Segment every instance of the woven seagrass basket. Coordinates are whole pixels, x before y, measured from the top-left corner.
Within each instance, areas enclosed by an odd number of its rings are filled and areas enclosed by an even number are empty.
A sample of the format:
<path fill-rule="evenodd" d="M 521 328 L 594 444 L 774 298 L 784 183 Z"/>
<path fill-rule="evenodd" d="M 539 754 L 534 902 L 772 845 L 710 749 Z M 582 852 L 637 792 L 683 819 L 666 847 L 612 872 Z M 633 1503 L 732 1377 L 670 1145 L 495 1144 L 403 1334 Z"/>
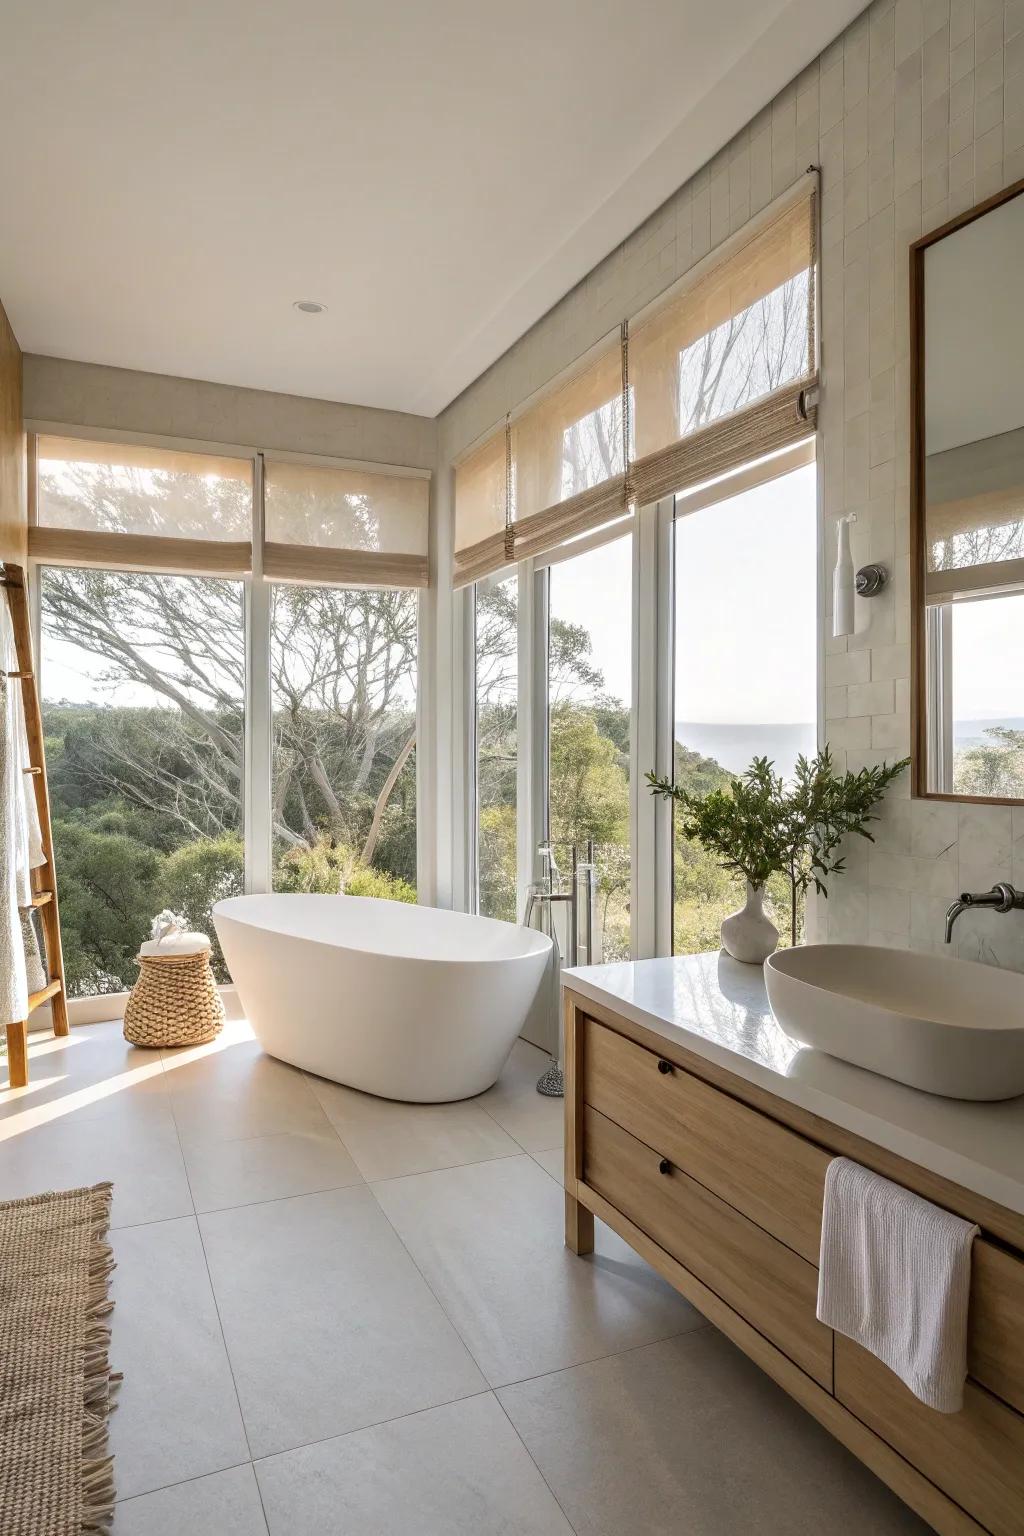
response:
<path fill-rule="evenodd" d="M 214 980 L 208 948 L 198 953 L 182 955 L 138 955 L 140 972 L 125 1009 L 123 1032 L 125 1039 L 135 1045 L 154 1048 L 207 1043 L 220 1033 L 224 1019 L 224 1006 Z"/>

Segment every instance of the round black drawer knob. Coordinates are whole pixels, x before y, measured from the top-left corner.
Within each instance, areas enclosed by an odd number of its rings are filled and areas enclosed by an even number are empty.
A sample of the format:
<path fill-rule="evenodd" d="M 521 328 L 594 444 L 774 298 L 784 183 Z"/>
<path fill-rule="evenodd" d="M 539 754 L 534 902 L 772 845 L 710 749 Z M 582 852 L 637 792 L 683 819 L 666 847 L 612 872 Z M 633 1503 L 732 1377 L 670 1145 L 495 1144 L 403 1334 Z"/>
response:
<path fill-rule="evenodd" d="M 672 1171 L 672 1163 L 666 1158 L 662 1158 L 659 1163 L 659 1172 L 663 1175 L 669 1175 Z"/>
<path fill-rule="evenodd" d="M 668 1061 L 663 1059 L 659 1059 L 658 1064 L 658 1071 L 663 1075 L 671 1074 L 674 1070 L 673 1065 Z"/>

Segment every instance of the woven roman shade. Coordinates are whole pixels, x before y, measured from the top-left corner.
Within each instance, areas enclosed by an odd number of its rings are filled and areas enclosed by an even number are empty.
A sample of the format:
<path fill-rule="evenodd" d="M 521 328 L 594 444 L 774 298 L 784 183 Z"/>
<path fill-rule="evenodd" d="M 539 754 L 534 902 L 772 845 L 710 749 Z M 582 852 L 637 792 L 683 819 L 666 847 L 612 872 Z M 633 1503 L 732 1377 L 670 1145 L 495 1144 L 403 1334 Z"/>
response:
<path fill-rule="evenodd" d="M 29 554 L 38 559 L 77 565 L 193 572 L 203 574 L 243 574 L 251 569 L 252 463 L 250 458 L 45 435 L 36 438 L 36 495 L 29 535 Z"/>
<path fill-rule="evenodd" d="M 429 477 L 426 473 L 373 466 L 317 465 L 267 456 L 264 461 L 264 498 L 265 520 L 262 568 L 264 577 L 310 583 L 390 587 L 419 587 L 428 585 Z"/>
<path fill-rule="evenodd" d="M 928 456 L 925 462 L 927 568 L 925 585 L 927 601 L 935 603 L 1004 590 L 1024 584 L 1024 427 L 970 442 Z"/>
<path fill-rule="evenodd" d="M 472 583 L 507 565 L 548 552 L 567 540 L 622 517 L 627 511 L 623 378 L 624 352 L 621 332 L 617 330 L 560 380 L 497 429 L 455 467 L 455 587 Z"/>
<path fill-rule="evenodd" d="M 570 539 L 623 516 L 626 511 L 626 428 L 623 385 L 624 352 L 622 335 L 618 330 L 558 384 L 511 419 L 511 449 L 514 491 L 512 535 L 515 560 L 542 555 Z"/>
<path fill-rule="evenodd" d="M 805 392 L 817 384 L 815 331 L 817 223 L 817 174 L 811 172 L 704 260 L 630 325 L 628 363 L 636 448 L 629 485 L 640 504 L 713 478 L 812 434 L 816 424 L 814 408 L 804 409 Z"/>
<path fill-rule="evenodd" d="M 481 579 L 513 561 L 511 540 L 505 536 L 511 513 L 509 473 L 510 429 L 505 425 L 495 430 L 477 447 L 455 466 L 455 527 L 453 580 L 457 588 Z"/>

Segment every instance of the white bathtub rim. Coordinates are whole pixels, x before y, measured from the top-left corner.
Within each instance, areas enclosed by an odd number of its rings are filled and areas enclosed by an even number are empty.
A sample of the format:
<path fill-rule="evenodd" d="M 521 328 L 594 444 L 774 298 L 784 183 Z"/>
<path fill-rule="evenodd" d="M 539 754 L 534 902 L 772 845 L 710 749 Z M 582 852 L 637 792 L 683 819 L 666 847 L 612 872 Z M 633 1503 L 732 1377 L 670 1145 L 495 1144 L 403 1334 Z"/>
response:
<path fill-rule="evenodd" d="M 376 904 L 383 908 L 403 905 L 414 909 L 467 920 L 467 926 L 482 923 L 499 925 L 517 932 L 528 943 L 521 952 L 502 955 L 481 955 L 470 952 L 461 956 L 440 956 L 374 948 L 336 938 L 325 938 L 302 932 L 286 932 L 244 915 L 238 909 L 252 900 L 249 895 L 227 897 L 214 904 L 211 914 L 215 923 L 219 919 L 277 938 L 291 941 L 336 954 L 345 954 L 379 962 L 406 963 L 441 969 L 530 963 L 539 955 L 549 955 L 553 948 L 552 939 L 538 930 L 479 915 L 456 912 L 451 909 L 428 907 L 410 903 L 397 904 L 385 898 L 348 897 L 341 893 L 274 893 L 274 897 L 301 896 L 321 896 L 326 901 L 348 900 Z M 270 899 L 269 892 L 260 899 Z"/>

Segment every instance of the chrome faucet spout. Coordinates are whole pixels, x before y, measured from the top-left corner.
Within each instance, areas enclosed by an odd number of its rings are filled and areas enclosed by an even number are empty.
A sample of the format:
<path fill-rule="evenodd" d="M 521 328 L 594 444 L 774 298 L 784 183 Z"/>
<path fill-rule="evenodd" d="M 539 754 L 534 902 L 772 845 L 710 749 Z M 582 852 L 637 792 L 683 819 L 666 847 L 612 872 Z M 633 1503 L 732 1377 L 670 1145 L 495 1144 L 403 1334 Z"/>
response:
<path fill-rule="evenodd" d="M 1010 911 L 1024 909 L 1024 891 L 1019 891 L 1007 882 L 998 882 L 988 892 L 976 893 L 965 892 L 948 907 L 945 918 L 945 943 L 951 943 L 954 923 L 965 909 L 973 907 L 987 908 L 1004 915 Z"/>

